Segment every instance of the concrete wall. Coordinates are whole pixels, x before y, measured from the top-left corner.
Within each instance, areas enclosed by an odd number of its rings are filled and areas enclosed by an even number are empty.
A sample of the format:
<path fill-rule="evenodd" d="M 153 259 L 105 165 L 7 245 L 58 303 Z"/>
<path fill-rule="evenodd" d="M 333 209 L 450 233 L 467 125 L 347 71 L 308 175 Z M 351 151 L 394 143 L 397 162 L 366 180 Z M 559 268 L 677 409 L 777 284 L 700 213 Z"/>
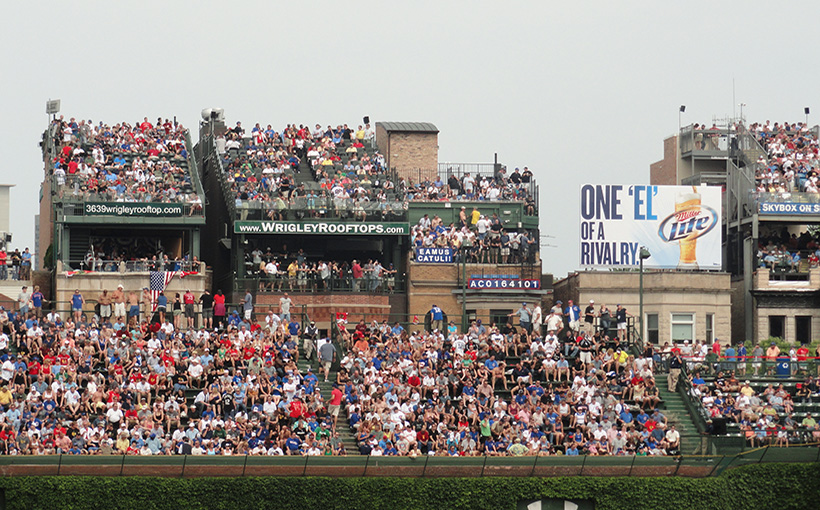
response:
<path fill-rule="evenodd" d="M 0 185 L 0 232 L 10 232 L 10 188 L 15 185 Z"/>
<path fill-rule="evenodd" d="M 353 325 L 363 318 L 368 324 L 374 319 L 378 321 L 387 320 L 391 322 L 398 320 L 405 321 L 404 317 L 391 316 L 391 308 L 388 294 L 347 293 L 333 294 L 309 294 L 291 293 L 288 295 L 292 300 L 291 314 L 300 314 L 304 312 L 310 320 L 316 321 L 318 328 L 322 330 L 330 328 L 332 318 L 338 313 L 348 313 L 348 322 Z M 279 314 L 279 300 L 284 293 L 257 294 L 254 309 L 258 321 L 264 322 L 265 315 L 271 310 Z"/>
<path fill-rule="evenodd" d="M 760 268 L 755 271 L 753 283 L 756 296 L 753 321 L 755 331 L 754 338 L 755 342 L 762 342 L 768 339 L 770 331 L 770 316 L 778 316 L 785 317 L 785 325 L 783 339 L 789 342 L 797 342 L 796 317 L 801 316 L 810 317 L 810 325 L 812 341 L 820 331 L 820 310 L 818 306 L 816 294 L 820 288 L 820 268 L 812 268 L 809 272 L 809 279 L 800 281 L 770 280 L 770 270 L 766 268 Z"/>
<path fill-rule="evenodd" d="M 453 317 L 458 324 L 462 313 L 462 290 L 460 282 L 461 264 L 430 264 L 409 262 L 408 269 L 409 292 L 408 297 L 408 311 L 411 316 L 418 315 L 421 321 L 434 303 L 440 307 L 449 317 Z M 496 274 L 501 275 L 514 274 L 526 279 L 541 279 L 542 283 L 542 291 L 508 290 L 467 290 L 466 310 L 474 310 L 478 317 L 489 317 L 490 310 L 501 309 L 517 310 L 525 300 L 532 306 L 534 302 L 541 302 L 551 289 L 543 288 L 544 281 L 550 282 L 552 277 L 542 280 L 540 263 L 532 266 L 481 264 L 466 264 L 467 274 Z"/>
<path fill-rule="evenodd" d="M 728 342 L 731 338 L 731 283 L 729 273 L 699 273 L 653 272 L 646 271 L 644 275 L 644 314 L 658 314 L 659 324 L 659 340 L 660 344 L 671 339 L 671 317 L 673 313 L 695 313 L 695 337 L 704 340 L 706 333 L 706 314 L 714 314 L 714 336 Z M 565 306 L 569 299 L 573 299 L 582 309 L 587 306 L 590 299 L 595 300 L 596 312 L 601 304 L 605 304 L 614 312 L 617 304 L 623 305 L 631 315 L 639 316 L 639 272 L 620 272 L 590 271 L 573 274 L 562 280 L 556 281 L 554 285 L 554 299 L 563 301 Z"/>
<path fill-rule="evenodd" d="M 55 289 L 56 309 L 65 314 L 70 308 L 70 297 L 78 288 L 86 301 L 85 312 L 92 312 L 99 296 L 104 289 L 113 292 L 119 284 L 123 285 L 127 297 L 129 291 L 134 290 L 139 296 L 143 288 L 150 287 L 150 276 L 148 272 L 115 273 L 95 273 L 79 274 L 69 277 L 63 272 L 59 272 L 55 279 Z M 172 279 L 165 290 L 171 304 L 175 293 L 183 294 L 186 290 L 190 289 L 198 299 L 204 290 L 210 286 L 210 272 L 187 275 L 183 278 L 177 277 Z"/>

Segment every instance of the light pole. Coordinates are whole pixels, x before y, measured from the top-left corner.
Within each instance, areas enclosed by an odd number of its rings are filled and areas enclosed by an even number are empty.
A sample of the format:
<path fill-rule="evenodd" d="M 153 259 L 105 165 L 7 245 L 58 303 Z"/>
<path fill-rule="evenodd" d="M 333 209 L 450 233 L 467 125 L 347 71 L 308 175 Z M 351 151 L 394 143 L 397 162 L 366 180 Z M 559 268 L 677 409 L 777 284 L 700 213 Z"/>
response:
<path fill-rule="evenodd" d="M 642 340 L 644 335 L 643 326 L 643 276 L 644 272 L 643 267 L 644 260 L 649 258 L 651 254 L 647 248 L 641 245 L 639 253 L 639 328 L 639 334 Z"/>
<path fill-rule="evenodd" d="M 466 253 L 462 245 L 459 249 L 461 253 L 462 271 L 462 333 L 467 333 L 467 325 L 468 323 L 466 313 L 466 289 L 467 285 L 466 264 Z"/>

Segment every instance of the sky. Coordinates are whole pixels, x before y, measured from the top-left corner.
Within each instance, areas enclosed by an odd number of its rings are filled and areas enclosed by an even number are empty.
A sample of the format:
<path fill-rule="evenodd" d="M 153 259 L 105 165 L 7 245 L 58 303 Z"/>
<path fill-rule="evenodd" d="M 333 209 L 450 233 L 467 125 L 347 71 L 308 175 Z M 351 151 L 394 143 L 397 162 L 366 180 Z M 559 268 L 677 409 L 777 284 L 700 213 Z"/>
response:
<path fill-rule="evenodd" d="M 559 278 L 579 267 L 579 191 L 582 183 L 648 184 L 650 164 L 662 157 L 663 139 L 677 131 L 679 105 L 686 104 L 683 125 L 735 115 L 742 101 L 747 120 L 802 121 L 805 105 L 820 113 L 815 92 L 820 71 L 812 67 L 818 60 L 818 2 L 779 4 L 768 2 L 614 2 L 604 1 L 548 2 L 423 1 L 409 2 L 140 2 L 75 2 L 23 2 L 4 13 L 5 25 L 0 34 L 0 103 L 5 121 L 0 140 L 0 183 L 12 184 L 11 213 L 12 246 L 34 246 L 34 219 L 44 169 L 38 143 L 46 125 L 45 100 L 61 99 L 62 115 L 110 123 L 172 117 L 195 129 L 202 108 L 223 107 L 228 122 L 272 124 L 279 129 L 289 123 L 356 124 L 367 114 L 374 121 L 432 121 L 439 129 L 439 161 L 492 162 L 494 152 L 508 168 L 529 166 L 540 185 L 541 234 L 548 236 L 542 249 L 543 269 Z"/>

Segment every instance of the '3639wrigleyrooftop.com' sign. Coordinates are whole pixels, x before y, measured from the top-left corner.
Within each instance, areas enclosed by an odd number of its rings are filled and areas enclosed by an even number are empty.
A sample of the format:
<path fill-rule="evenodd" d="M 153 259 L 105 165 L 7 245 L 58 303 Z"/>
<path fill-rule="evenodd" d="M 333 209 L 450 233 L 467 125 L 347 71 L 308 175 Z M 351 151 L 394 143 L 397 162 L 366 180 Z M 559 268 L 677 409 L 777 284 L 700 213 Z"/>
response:
<path fill-rule="evenodd" d="M 107 202 L 85 202 L 83 210 L 85 216 L 92 216 L 96 215 L 101 216 L 138 217 L 178 217 L 183 215 L 183 204 L 175 203 Z"/>

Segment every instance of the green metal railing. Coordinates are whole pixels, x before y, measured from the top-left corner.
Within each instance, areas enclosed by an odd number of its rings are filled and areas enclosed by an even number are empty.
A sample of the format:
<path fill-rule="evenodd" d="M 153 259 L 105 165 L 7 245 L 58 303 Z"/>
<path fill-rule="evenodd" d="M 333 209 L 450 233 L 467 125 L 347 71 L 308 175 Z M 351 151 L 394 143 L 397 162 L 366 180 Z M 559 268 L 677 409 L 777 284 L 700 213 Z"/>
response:
<path fill-rule="evenodd" d="M 344 293 L 380 294 L 404 293 L 407 282 L 405 273 L 396 274 L 378 278 L 367 278 L 353 279 L 352 276 L 341 277 L 333 272 L 326 280 L 313 276 L 302 279 L 279 273 L 271 276 L 263 275 L 234 279 L 234 290 L 252 289 L 255 293 L 272 293 L 285 292 L 301 294 Z"/>
<path fill-rule="evenodd" d="M 474 457 L 444 457 L 430 456 L 408 457 L 340 456 L 165 456 L 95 455 L 0 456 L 0 471 L 6 476 L 68 476 L 72 475 L 193 477 L 204 476 L 319 476 L 352 477 L 387 476 L 400 477 L 468 477 L 506 476 L 515 477 L 585 476 L 677 476 L 701 478 L 719 475 L 728 469 L 765 462 L 778 463 L 808 463 L 820 461 L 820 447 L 786 448 L 767 447 L 731 456 L 574 456 Z"/>

